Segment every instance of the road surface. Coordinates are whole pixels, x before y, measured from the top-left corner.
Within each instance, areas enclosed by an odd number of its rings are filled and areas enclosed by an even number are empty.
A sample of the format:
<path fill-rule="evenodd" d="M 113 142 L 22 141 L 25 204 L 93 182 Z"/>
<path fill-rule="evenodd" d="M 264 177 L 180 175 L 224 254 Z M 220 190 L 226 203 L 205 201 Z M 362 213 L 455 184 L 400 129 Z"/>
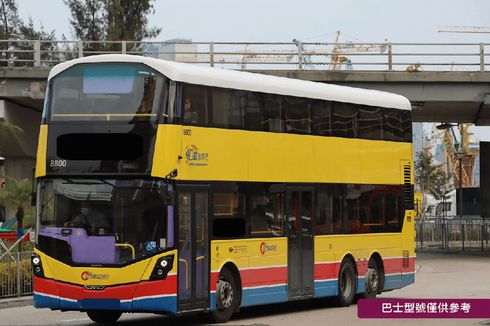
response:
<path fill-rule="evenodd" d="M 436 253 L 418 253 L 416 268 L 416 280 L 414 284 L 406 288 L 382 294 L 381 297 L 394 298 L 490 298 L 490 255 L 479 255 Z M 301 326 L 350 325 L 436 325 L 490 325 L 490 320 L 452 319 L 431 320 L 425 319 L 412 320 L 408 319 L 384 320 L 375 319 L 371 320 L 357 318 L 357 305 L 344 308 L 339 308 L 334 306 L 331 300 L 310 300 L 305 301 L 245 308 L 225 325 L 230 326 L 242 325 Z M 36 309 L 30 306 L 0 309 L 0 325 L 94 325 L 84 313 L 72 312 L 54 312 L 47 309 Z M 201 315 L 192 315 L 183 317 L 173 318 L 151 314 L 122 314 L 119 325 L 197 325 L 206 323 Z"/>

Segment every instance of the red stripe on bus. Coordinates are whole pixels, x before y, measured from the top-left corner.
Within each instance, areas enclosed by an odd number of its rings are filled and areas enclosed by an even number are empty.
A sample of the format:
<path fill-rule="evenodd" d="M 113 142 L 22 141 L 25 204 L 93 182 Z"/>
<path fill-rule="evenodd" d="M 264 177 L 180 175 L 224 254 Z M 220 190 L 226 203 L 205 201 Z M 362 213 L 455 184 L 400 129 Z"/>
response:
<path fill-rule="evenodd" d="M 73 285 L 35 277 L 34 284 L 34 291 L 46 294 L 76 300 L 102 298 L 124 300 L 129 300 L 144 296 L 174 294 L 176 294 L 176 275 L 168 276 L 166 280 L 144 282 L 132 284 L 112 286 L 107 287 L 102 290 L 88 290 L 80 285 Z"/>
<path fill-rule="evenodd" d="M 286 266 L 282 267 L 270 267 L 251 269 L 240 270 L 240 276 L 242 283 L 242 287 L 247 287 L 266 286 L 287 283 L 288 279 L 288 270 Z M 212 272 L 210 279 L 210 290 L 215 292 L 219 274 L 219 272 Z"/>

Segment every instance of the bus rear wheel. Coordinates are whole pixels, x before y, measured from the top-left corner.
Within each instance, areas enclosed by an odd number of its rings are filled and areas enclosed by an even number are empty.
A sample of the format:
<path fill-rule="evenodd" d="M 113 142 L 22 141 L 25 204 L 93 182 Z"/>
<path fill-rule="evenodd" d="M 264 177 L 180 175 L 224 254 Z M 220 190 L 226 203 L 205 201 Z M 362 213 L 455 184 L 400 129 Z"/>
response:
<path fill-rule="evenodd" d="M 383 273 L 377 261 L 372 257 L 371 257 L 368 263 L 368 267 L 366 272 L 365 281 L 365 290 L 363 296 L 365 298 L 375 298 L 378 293 L 381 293 L 382 289 L 382 285 Z"/>
<path fill-rule="evenodd" d="M 341 265 L 338 277 L 338 294 L 337 301 L 340 306 L 346 307 L 353 303 L 355 297 L 357 285 L 357 280 L 356 271 L 353 262 L 349 259 L 344 259 L 341 264 Z"/>
<path fill-rule="evenodd" d="M 239 300 L 238 296 L 239 294 L 237 282 L 235 277 L 230 270 L 225 268 L 220 273 L 218 282 L 216 290 L 216 302 L 217 306 L 216 310 L 212 311 L 210 315 L 212 321 L 219 323 L 223 323 L 228 321 L 237 307 Z"/>
<path fill-rule="evenodd" d="M 118 311 L 100 310 L 90 310 L 92 311 L 87 311 L 87 314 L 89 318 L 93 321 L 97 323 L 106 324 L 111 324 L 116 322 L 120 317 L 122 313 L 122 312 Z"/>

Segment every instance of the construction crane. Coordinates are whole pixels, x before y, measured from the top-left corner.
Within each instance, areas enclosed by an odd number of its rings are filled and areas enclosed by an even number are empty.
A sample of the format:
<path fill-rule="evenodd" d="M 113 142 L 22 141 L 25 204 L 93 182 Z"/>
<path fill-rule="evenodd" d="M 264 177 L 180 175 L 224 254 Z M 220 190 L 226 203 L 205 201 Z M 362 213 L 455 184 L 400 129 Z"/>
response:
<path fill-rule="evenodd" d="M 344 44 L 338 44 L 340 37 L 341 31 L 337 31 L 336 34 L 335 44 L 333 49 L 331 53 L 331 59 L 330 70 L 340 70 L 342 67 L 342 65 L 348 64 L 352 61 L 346 56 L 350 53 L 373 53 L 371 52 L 382 54 L 387 50 L 388 44 L 355 44 L 351 42 L 348 42 Z"/>
<path fill-rule="evenodd" d="M 465 33 L 490 34 L 490 27 L 470 26 L 444 26 L 439 28 L 438 32 L 445 33 Z"/>
<path fill-rule="evenodd" d="M 471 149 L 469 139 L 472 133 L 468 131 L 470 124 L 466 123 L 460 123 L 459 127 L 461 138 L 458 151 L 466 153 L 462 161 L 462 183 L 463 187 L 471 187 L 473 184 L 472 176 L 476 157 L 479 156 L 479 151 Z M 456 154 L 455 144 L 457 140 L 452 127 L 443 129 L 443 135 L 439 137 L 445 146 L 448 159 L 453 171 L 453 178 L 455 187 L 458 187 L 460 183 L 459 178 L 459 172 L 460 168 L 458 158 Z"/>

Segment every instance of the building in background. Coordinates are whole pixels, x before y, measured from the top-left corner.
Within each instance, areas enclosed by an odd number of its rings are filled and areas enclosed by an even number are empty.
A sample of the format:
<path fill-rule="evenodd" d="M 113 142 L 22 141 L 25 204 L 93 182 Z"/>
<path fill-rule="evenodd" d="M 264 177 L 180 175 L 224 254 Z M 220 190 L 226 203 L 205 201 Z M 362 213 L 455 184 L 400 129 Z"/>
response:
<path fill-rule="evenodd" d="M 189 63 L 198 63 L 198 48 L 196 44 L 193 44 L 191 39 L 172 39 L 166 41 L 162 43 L 148 43 L 143 46 L 145 52 L 145 56 L 149 56 L 155 58 L 173 61 Z"/>

